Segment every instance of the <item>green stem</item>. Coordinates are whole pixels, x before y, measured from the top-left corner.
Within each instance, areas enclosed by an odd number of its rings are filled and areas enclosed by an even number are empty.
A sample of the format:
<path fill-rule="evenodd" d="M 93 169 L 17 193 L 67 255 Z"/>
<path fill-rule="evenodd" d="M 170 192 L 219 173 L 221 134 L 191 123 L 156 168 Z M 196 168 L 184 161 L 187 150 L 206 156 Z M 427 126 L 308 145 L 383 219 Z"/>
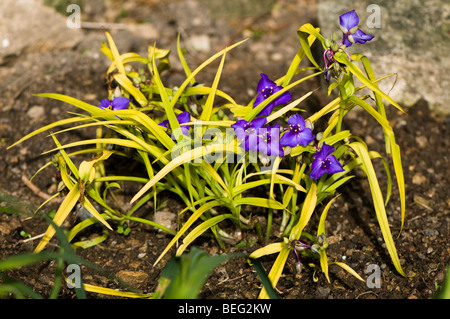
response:
<path fill-rule="evenodd" d="M 267 244 L 270 240 L 271 230 L 273 218 L 273 210 L 271 209 L 269 209 L 267 220 L 266 233 L 265 243 Z"/>

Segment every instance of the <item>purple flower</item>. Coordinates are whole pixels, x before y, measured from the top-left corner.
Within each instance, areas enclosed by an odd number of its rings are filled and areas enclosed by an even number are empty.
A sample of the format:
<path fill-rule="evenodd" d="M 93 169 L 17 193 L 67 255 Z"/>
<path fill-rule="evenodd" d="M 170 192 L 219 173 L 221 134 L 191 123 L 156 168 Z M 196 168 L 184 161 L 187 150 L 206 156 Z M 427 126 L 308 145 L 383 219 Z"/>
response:
<path fill-rule="evenodd" d="M 314 135 L 312 133 L 312 129 L 305 126 L 305 120 L 301 115 L 295 114 L 288 119 L 289 128 L 288 131 L 284 133 L 281 137 L 281 145 L 286 146 L 294 147 L 300 145 L 306 146 L 314 139 Z"/>
<path fill-rule="evenodd" d="M 320 151 L 314 154 L 314 160 L 311 166 L 311 172 L 309 177 L 313 179 L 318 179 L 325 173 L 332 174 L 344 171 L 341 165 L 337 159 L 332 153 L 334 152 L 334 147 L 324 143 Z"/>
<path fill-rule="evenodd" d="M 245 152 L 250 150 L 254 151 L 258 150 L 258 145 L 261 134 L 261 129 L 266 123 L 268 119 L 264 118 L 257 118 L 249 122 L 242 120 L 238 120 L 235 124 L 231 125 L 234 130 L 237 137 L 242 140 L 244 146 Z"/>
<path fill-rule="evenodd" d="M 186 111 L 181 113 L 176 117 L 180 125 L 188 122 L 190 122 L 191 118 L 190 113 Z M 180 126 L 180 127 L 182 134 L 187 135 L 189 135 L 189 126 L 187 125 L 182 125 L 184 126 Z M 169 120 L 165 120 L 158 124 L 161 126 L 166 127 L 169 131 L 171 128 L 169 122 Z M 172 136 L 172 139 L 175 140 L 175 138 L 176 137 Z"/>
<path fill-rule="evenodd" d="M 104 99 L 100 102 L 99 107 L 99 108 L 107 110 L 122 110 L 128 108 L 130 101 L 128 98 L 122 97 L 115 97 L 112 101 L 108 99 Z"/>
<path fill-rule="evenodd" d="M 343 43 L 348 47 L 355 43 L 359 43 L 363 44 L 367 41 L 373 40 L 374 36 L 366 34 L 360 29 L 358 28 L 359 22 L 359 18 L 354 9 L 340 16 L 340 27 L 343 33 Z"/>
<path fill-rule="evenodd" d="M 280 126 L 277 124 L 275 124 L 271 127 L 266 127 L 259 139 L 258 150 L 270 156 L 272 155 L 277 156 L 283 157 L 284 155 L 283 149 L 280 140 Z"/>
<path fill-rule="evenodd" d="M 260 73 L 261 77 L 262 77 L 257 86 L 257 92 L 258 94 L 253 105 L 253 109 L 257 106 L 272 95 L 284 88 L 281 86 L 277 86 L 276 83 L 270 80 L 266 74 Z M 257 116 L 266 116 L 270 115 L 274 107 L 281 104 L 289 102 L 292 96 L 289 92 L 285 92 L 278 97 L 267 105 L 264 108 Z"/>

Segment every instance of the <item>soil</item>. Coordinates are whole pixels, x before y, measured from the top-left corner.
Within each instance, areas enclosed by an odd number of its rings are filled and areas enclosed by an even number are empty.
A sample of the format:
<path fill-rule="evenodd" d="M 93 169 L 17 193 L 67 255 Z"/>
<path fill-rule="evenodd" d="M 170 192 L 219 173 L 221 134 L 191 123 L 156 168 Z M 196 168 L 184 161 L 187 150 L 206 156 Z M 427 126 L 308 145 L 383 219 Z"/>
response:
<path fill-rule="evenodd" d="M 370 276 L 369 265 L 378 265 L 381 270 L 381 286 L 369 288 L 367 282 L 360 282 L 337 266 L 330 266 L 330 284 L 321 273 L 315 282 L 312 270 L 306 265 L 301 275 L 296 274 L 293 254 L 289 257 L 287 265 L 276 288 L 282 299 L 431 299 L 442 283 L 449 260 L 449 165 L 448 150 L 450 146 L 449 131 L 450 119 L 433 113 L 425 100 L 420 100 L 403 114 L 391 106 L 387 108 L 390 122 L 402 151 L 406 188 L 406 218 L 403 230 L 397 239 L 401 223 L 397 189 L 394 182 L 392 197 L 387 207 L 389 221 L 402 266 L 409 276 L 404 278 L 395 271 L 383 242 L 374 211 L 367 182 L 361 172 L 338 191 L 342 194 L 334 203 L 328 215 L 327 224 L 329 245 L 328 258 L 335 261 L 344 261 L 365 279 Z M 34 189 L 26 183 L 37 170 L 51 159 L 51 154 L 40 154 L 55 147 L 45 132 L 9 150 L 8 146 L 30 132 L 56 120 L 69 117 L 68 112 L 77 110 L 68 105 L 34 96 L 37 92 L 55 92 L 65 94 L 95 104 L 107 96 L 105 75 L 108 63 L 99 51 L 100 43 L 105 40 L 103 31 L 98 29 L 83 29 L 85 39 L 75 47 L 67 50 L 27 53 L 2 65 L 0 108 L 0 193 L 3 203 L 8 199 L 8 205 L 30 214 L 43 202 L 42 194 L 54 194 L 58 182 L 56 171 L 50 168 L 33 178 Z M 228 55 L 220 87 L 243 105 L 251 100 L 261 72 L 276 78 L 284 73 L 299 46 L 295 30 L 306 21 L 317 25 L 313 1 L 280 1 L 276 9 L 269 9 L 250 15 L 246 11 L 218 17 L 208 13 L 209 8 L 192 6 L 193 1 L 137 1 L 128 1 L 125 8 L 117 1 L 104 2 L 102 9 L 83 13 L 92 21 L 106 21 L 116 23 L 150 22 L 158 31 L 157 47 L 172 49 L 173 68 L 163 79 L 169 85 L 176 85 L 183 80 L 181 66 L 176 63 L 176 39 L 178 32 L 186 39 L 195 34 L 209 35 L 210 50 L 196 52 L 190 49 L 187 58 L 190 65 L 198 65 L 214 52 L 249 35 L 253 35 L 247 43 L 238 47 Z M 155 292 L 162 269 L 173 253 L 173 249 L 157 266 L 152 265 L 172 237 L 145 225 L 131 222 L 131 233 L 127 236 L 111 231 L 105 241 L 91 248 L 76 251 L 82 258 L 94 262 L 104 270 L 128 282 L 143 293 Z M 200 297 L 207 299 L 255 299 L 260 291 L 261 283 L 254 269 L 242 258 L 236 258 L 222 264 L 214 270 L 207 280 Z M 37 241 L 24 241 L 20 234 L 22 230 L 34 236 L 44 233 L 48 225 L 41 219 L 18 214 L 0 213 L 0 259 L 34 250 Z M 6 274 L 23 282 L 45 297 L 49 295 L 54 281 L 55 264 L 51 262 L 24 267 Z M 366 113 L 355 111 L 345 120 L 345 126 L 358 136 L 364 138 L 370 148 L 385 154 L 382 130 Z M 131 32 L 111 30 L 120 52 L 145 50 L 150 43 Z M 85 282 L 109 288 L 122 288 L 119 284 L 103 273 L 82 268 Z M 58 135 L 61 143 L 93 137 L 93 130 L 77 130 Z M 164 203 L 157 206 L 167 212 L 177 213 L 183 208 L 177 199 L 161 194 Z M 223 253 L 215 241 L 201 237 L 194 244 L 210 254 Z M 125 207 L 139 187 L 135 185 L 124 185 L 116 194 Z M 308 102 L 306 111 L 313 111 L 331 99 L 319 90 Z M 153 202 L 136 212 L 136 216 L 152 219 Z M 237 249 L 230 246 L 226 252 L 250 253 L 262 245 L 256 244 Z M 323 84 L 316 81 L 291 92 L 298 96 Z M 211 81 L 217 65 L 213 65 L 199 75 L 201 81 Z M 74 291 L 64 286 L 59 298 L 75 298 Z M 308 230 L 315 232 L 320 214 L 313 214 Z M 263 266 L 269 272 L 275 256 L 261 258 Z M 100 227 L 80 235 L 80 240 L 103 231 Z M 382 163 L 375 162 L 380 180 L 385 180 Z M 115 170 L 126 170 L 128 164 L 117 160 Z M 58 207 L 58 202 L 52 202 L 41 211 L 47 212 Z M 75 223 L 77 217 L 73 216 L 62 226 L 69 228 Z M 88 293 L 89 298 L 112 298 L 104 295 Z M 254 232 L 244 233 L 243 238 L 254 238 Z M 48 249 L 54 249 L 58 242 L 54 239 Z M 280 241 L 275 232 L 270 241 Z M 276 215 L 274 229 L 280 221 Z"/>

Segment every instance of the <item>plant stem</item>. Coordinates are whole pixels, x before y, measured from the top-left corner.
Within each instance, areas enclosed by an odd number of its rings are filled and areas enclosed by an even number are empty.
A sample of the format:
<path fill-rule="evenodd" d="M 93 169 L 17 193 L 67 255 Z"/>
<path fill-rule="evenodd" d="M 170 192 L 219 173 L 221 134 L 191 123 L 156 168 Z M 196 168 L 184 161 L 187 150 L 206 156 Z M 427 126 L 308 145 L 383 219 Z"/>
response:
<path fill-rule="evenodd" d="M 266 233 L 265 244 L 267 244 L 269 242 L 270 238 L 272 225 L 273 217 L 273 210 L 271 209 L 269 209 L 267 220 Z"/>

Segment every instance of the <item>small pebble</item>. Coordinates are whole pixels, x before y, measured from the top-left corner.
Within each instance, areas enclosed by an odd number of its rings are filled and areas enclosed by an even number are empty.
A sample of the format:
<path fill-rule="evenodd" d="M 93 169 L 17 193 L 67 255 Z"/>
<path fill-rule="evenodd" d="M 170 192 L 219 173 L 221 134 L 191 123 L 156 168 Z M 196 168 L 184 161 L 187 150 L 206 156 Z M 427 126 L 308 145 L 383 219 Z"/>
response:
<path fill-rule="evenodd" d="M 439 235 L 439 231 L 432 229 L 426 229 L 422 231 L 422 234 L 426 236 L 435 236 Z"/>

